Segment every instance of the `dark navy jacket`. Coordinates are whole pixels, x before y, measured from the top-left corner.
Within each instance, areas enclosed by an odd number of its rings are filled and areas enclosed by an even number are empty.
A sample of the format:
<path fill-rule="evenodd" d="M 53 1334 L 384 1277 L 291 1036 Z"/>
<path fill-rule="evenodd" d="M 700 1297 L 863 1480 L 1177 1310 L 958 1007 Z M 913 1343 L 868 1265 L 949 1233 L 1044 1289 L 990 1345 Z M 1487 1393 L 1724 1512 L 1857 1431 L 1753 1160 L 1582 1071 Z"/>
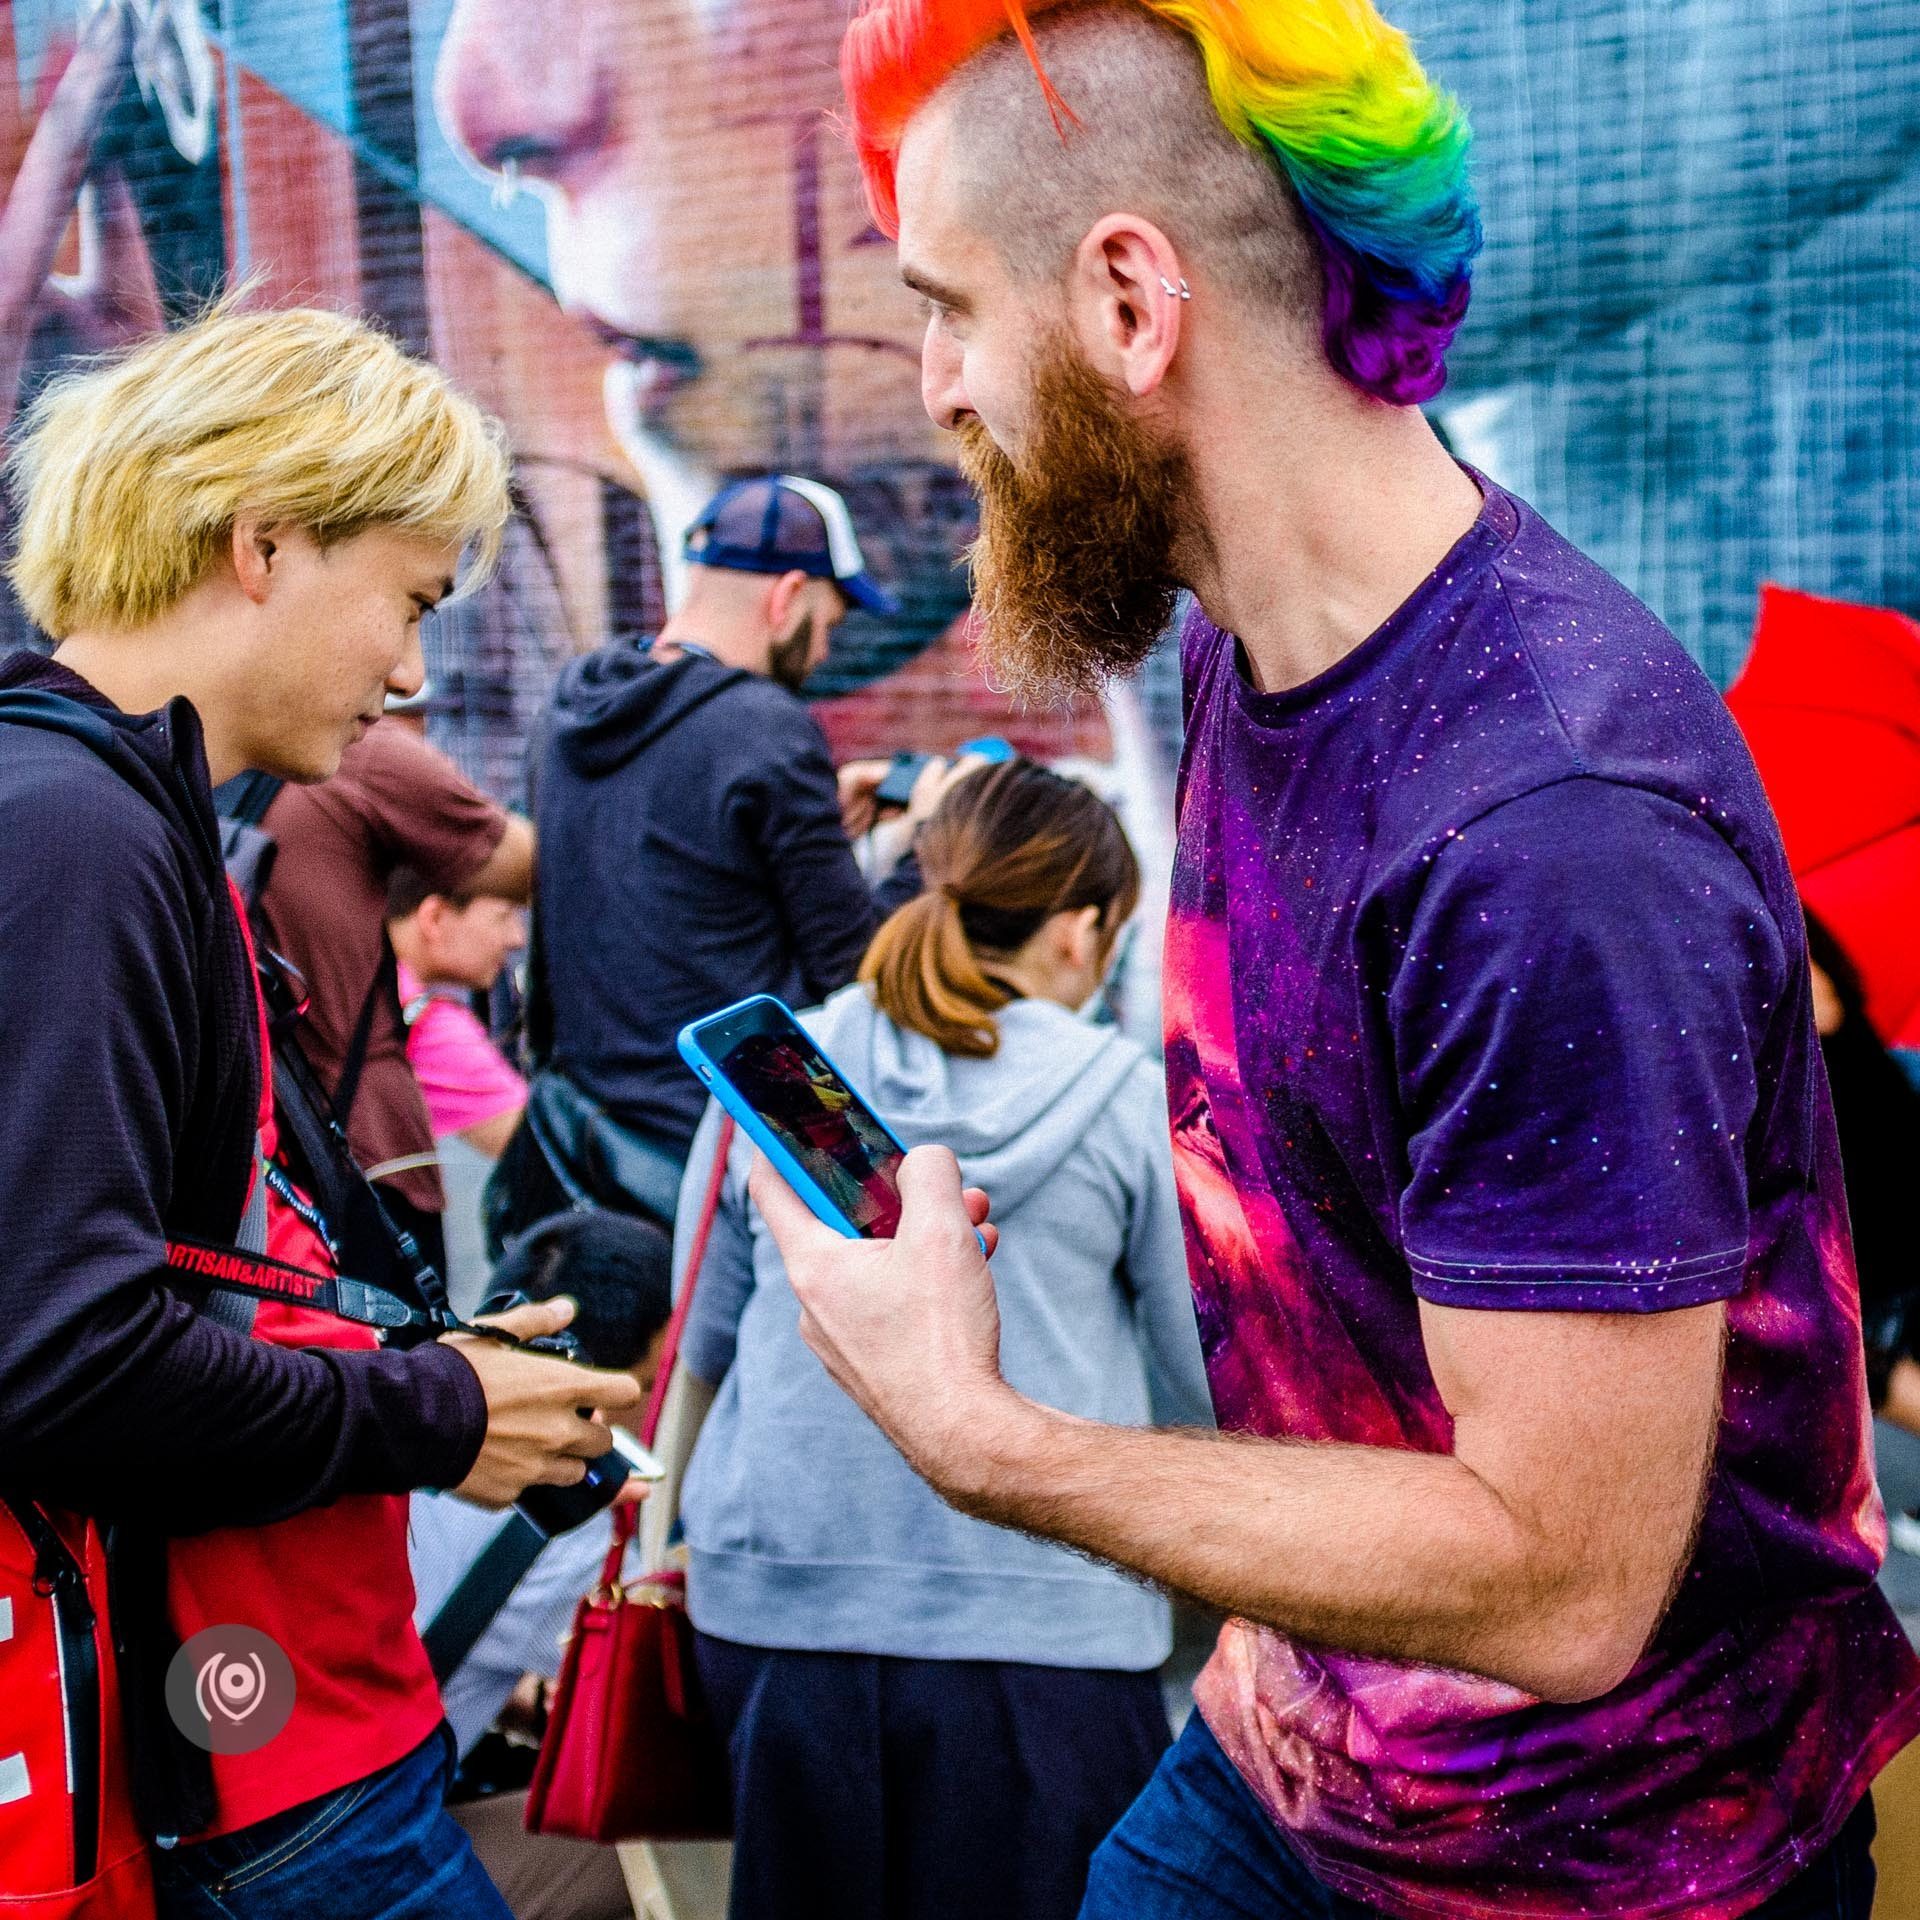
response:
<path fill-rule="evenodd" d="M 796 1007 L 815 1004 L 854 977 L 879 915 L 841 824 L 835 777 L 825 738 L 804 702 L 773 681 L 691 652 L 663 662 L 624 642 L 577 660 L 562 676 L 548 720 L 534 789 L 540 838 L 536 936 L 550 1009 L 550 1062 L 622 1123 L 654 1136 L 683 1156 L 706 1103 L 702 1087 L 680 1061 L 674 1044 L 681 1025 L 751 993 L 771 992 Z"/>
<path fill-rule="evenodd" d="M 85 701 L 107 722 L 100 750 L 65 734 L 0 721 L 0 1060 L 5 1062 L 5 1120 L 0 1125 L 0 1483 L 57 1506 L 175 1534 L 268 1521 L 350 1494 L 455 1484 L 468 1472 L 485 1430 L 484 1400 L 470 1366 L 447 1347 L 400 1353 L 286 1349 L 255 1342 L 202 1316 L 164 1261 L 169 1234 L 231 1241 L 248 1188 L 260 1090 L 255 999 L 241 932 L 226 893 L 198 720 L 185 700 L 145 717 L 120 714 L 81 679 L 31 653 L 0 656 L 0 688 L 35 686 Z"/>

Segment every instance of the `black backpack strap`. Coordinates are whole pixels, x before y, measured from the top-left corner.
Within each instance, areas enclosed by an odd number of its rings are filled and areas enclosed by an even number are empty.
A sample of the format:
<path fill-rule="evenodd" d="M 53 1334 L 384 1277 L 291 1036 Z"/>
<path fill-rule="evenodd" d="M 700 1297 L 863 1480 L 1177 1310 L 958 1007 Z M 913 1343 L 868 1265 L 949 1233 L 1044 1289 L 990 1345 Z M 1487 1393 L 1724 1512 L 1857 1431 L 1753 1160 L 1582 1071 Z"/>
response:
<path fill-rule="evenodd" d="M 276 840 L 260 824 L 285 782 L 276 776 L 254 771 L 236 776 L 214 790 L 214 803 L 219 822 L 222 860 L 252 915 L 269 883 L 277 852 Z"/>
<path fill-rule="evenodd" d="M 255 770 L 242 773 L 223 783 L 214 792 L 216 812 L 224 819 L 249 828 L 259 828 L 268 810 L 285 783 L 280 777 Z"/>
<path fill-rule="evenodd" d="M 548 1537 L 516 1509 L 443 1601 L 421 1636 L 436 1681 L 444 1685 L 471 1652 L 548 1543 Z"/>
<path fill-rule="evenodd" d="M 111 759 L 115 733 L 110 722 L 83 701 L 39 687 L 0 688 L 0 720 L 66 734 L 87 744 Z"/>
<path fill-rule="evenodd" d="M 437 1314 L 447 1308 L 445 1284 L 408 1233 L 392 1217 L 354 1159 L 337 1114 L 299 1042 L 297 1030 L 303 1005 L 275 955 L 261 954 L 260 977 L 268 1006 L 276 1108 L 282 1152 L 294 1160 L 293 1171 L 334 1233 L 336 1257 L 345 1270 L 364 1275 L 370 1283 Z"/>
<path fill-rule="evenodd" d="M 351 1034 L 332 1099 L 334 1116 L 343 1130 L 347 1127 L 364 1071 L 376 1017 L 384 1005 L 399 1011 L 397 956 L 383 928 L 381 939 L 381 956 Z"/>

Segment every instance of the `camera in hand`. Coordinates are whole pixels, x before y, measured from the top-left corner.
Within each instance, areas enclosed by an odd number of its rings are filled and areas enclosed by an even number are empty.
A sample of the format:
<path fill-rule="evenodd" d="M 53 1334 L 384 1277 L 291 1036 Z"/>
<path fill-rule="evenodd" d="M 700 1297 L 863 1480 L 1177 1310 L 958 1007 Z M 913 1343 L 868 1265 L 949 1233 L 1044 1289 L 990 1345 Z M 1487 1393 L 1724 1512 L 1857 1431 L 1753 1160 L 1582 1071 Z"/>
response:
<path fill-rule="evenodd" d="M 903 811 L 910 805 L 915 787 L 921 773 L 933 757 L 925 753 L 902 751 L 894 754 L 888 770 L 874 790 L 873 798 L 876 807 L 883 811 Z"/>
<path fill-rule="evenodd" d="M 874 803 L 882 811 L 900 811 L 909 807 L 920 775 L 935 756 L 924 752 L 903 751 L 893 754 L 888 771 L 874 790 Z M 950 756 L 955 762 L 973 758 L 989 764 L 1000 764 L 1015 757 L 1016 749 L 1000 736 L 983 736 L 963 742 Z"/>
<path fill-rule="evenodd" d="M 514 1504 L 517 1510 L 548 1539 L 576 1528 L 612 1504 L 634 1468 L 618 1447 L 586 1463 L 586 1478 L 570 1486 L 537 1485 L 528 1487 Z M 588 1364 L 583 1346 L 571 1332 L 565 1329 L 521 1343 L 524 1349 L 582 1365 Z M 493 1316 L 535 1303 L 518 1290 L 493 1295 L 482 1305 L 481 1316 Z"/>

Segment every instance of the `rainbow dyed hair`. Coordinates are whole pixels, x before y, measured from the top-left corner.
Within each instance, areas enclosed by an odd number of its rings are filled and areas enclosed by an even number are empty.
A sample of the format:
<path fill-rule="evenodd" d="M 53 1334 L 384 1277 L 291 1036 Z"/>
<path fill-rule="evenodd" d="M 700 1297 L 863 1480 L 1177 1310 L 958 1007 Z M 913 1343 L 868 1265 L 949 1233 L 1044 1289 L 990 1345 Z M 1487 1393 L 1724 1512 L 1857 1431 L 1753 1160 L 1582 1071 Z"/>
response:
<path fill-rule="evenodd" d="M 1201 54 L 1213 103 L 1229 132 L 1276 158 L 1319 245 L 1327 287 L 1322 336 L 1330 361 L 1353 384 L 1382 400 L 1401 405 L 1429 400 L 1445 385 L 1445 353 L 1468 308 L 1471 266 L 1483 238 L 1467 165 L 1472 133 L 1461 105 L 1427 79 L 1406 36 L 1383 20 L 1370 0 L 1127 0 L 1187 34 Z M 894 161 L 909 120 L 952 74 L 1010 28 L 1025 48 L 1058 126 L 1074 116 L 1045 73 L 1028 18 L 1062 0 L 865 0 L 845 36 L 840 59 L 852 133 L 876 221 L 889 236 L 898 232 Z"/>

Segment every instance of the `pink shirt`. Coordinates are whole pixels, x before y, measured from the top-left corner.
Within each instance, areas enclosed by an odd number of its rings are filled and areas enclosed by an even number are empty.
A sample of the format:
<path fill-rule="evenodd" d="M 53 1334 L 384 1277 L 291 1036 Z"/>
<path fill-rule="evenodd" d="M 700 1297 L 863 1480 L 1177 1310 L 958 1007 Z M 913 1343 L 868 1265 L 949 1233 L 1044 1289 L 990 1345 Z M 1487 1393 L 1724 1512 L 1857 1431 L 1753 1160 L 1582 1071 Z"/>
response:
<path fill-rule="evenodd" d="M 398 970 L 400 996 L 409 1016 L 406 1055 L 423 1093 L 435 1136 L 453 1134 L 525 1106 L 528 1086 L 491 1040 L 485 1028 L 463 1000 L 426 989 L 403 963 Z"/>

